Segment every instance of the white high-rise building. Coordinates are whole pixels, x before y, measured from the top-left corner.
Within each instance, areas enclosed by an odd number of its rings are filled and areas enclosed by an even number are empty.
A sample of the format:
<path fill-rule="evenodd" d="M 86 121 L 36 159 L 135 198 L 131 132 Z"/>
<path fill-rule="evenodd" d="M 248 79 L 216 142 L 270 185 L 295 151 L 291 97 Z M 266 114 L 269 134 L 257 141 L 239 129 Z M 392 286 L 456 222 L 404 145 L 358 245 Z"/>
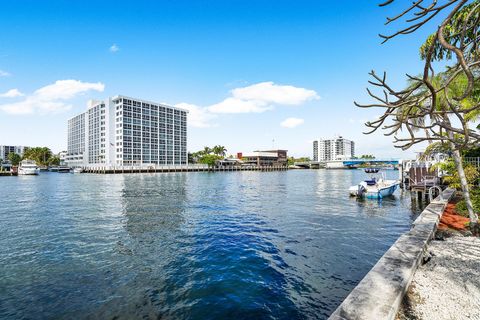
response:
<path fill-rule="evenodd" d="M 68 120 L 68 145 L 66 161 L 69 166 L 139 166 L 162 165 L 176 165 L 187 164 L 187 110 L 182 109 L 158 103 L 122 96 L 116 96 L 104 101 L 91 101 L 87 111 Z"/>
<path fill-rule="evenodd" d="M 341 136 L 339 136 L 332 139 L 321 139 L 313 141 L 313 161 L 328 161 L 346 159 L 351 159 L 355 154 L 355 145 L 353 141 L 346 139 Z"/>

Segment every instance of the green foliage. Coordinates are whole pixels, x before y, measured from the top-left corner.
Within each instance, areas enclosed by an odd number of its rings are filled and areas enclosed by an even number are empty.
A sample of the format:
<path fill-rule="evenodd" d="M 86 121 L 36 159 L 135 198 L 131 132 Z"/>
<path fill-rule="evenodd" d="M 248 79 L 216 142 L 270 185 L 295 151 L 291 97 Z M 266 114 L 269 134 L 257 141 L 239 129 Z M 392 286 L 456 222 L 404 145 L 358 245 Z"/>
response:
<path fill-rule="evenodd" d="M 188 152 L 188 163 L 195 163 L 194 156 L 194 154 L 190 152 Z"/>
<path fill-rule="evenodd" d="M 439 141 L 440 142 L 435 142 L 428 145 L 422 155 L 422 160 L 424 160 L 433 155 L 437 153 L 450 154 L 452 152 L 451 148 L 448 143 L 443 142 Z"/>
<path fill-rule="evenodd" d="M 223 146 L 217 145 L 212 148 L 205 146 L 203 150 L 197 151 L 198 152 L 189 153 L 189 163 L 198 163 L 207 164 L 210 166 L 214 166 L 216 161 L 224 158 L 226 154 L 227 149 Z"/>
<path fill-rule="evenodd" d="M 431 171 L 438 169 L 447 172 L 448 175 L 443 178 L 443 181 L 451 187 L 456 189 L 461 190 L 460 178 L 453 159 L 451 158 L 445 161 L 436 164 L 431 167 Z M 464 164 L 463 166 L 468 185 L 471 190 L 480 175 L 476 167 L 470 164 Z"/>
<path fill-rule="evenodd" d="M 49 160 L 53 155 L 51 151 L 48 147 L 36 147 L 32 148 L 29 148 L 25 150 L 23 157 L 23 159 L 28 159 L 33 160 L 40 166 L 46 166 L 49 164 Z"/>
<path fill-rule="evenodd" d="M 295 162 L 308 162 L 312 160 L 308 157 L 299 157 L 301 158 L 288 157 L 287 160 L 287 164 L 290 165 L 294 165 Z"/>
<path fill-rule="evenodd" d="M 462 96 L 468 85 L 468 77 L 463 73 L 456 75 L 454 79 L 451 79 L 452 75 L 452 71 L 447 71 L 439 73 L 430 79 L 431 82 L 434 88 L 439 89 L 446 86 L 446 89 L 438 91 L 436 95 L 436 100 L 437 111 L 450 110 L 450 104 L 461 110 L 469 109 L 480 103 L 480 83 L 474 81 L 474 86 L 470 95 L 462 99 L 453 99 Z M 480 112 L 477 108 L 465 114 L 465 120 L 470 121 L 474 121 L 479 118 Z M 430 91 L 425 84 L 422 84 L 415 93 L 420 96 L 424 95 Z M 410 115 L 415 114 L 416 110 L 414 109 L 410 110 L 409 109 Z M 418 84 L 418 82 L 413 82 L 413 85 Z"/>
<path fill-rule="evenodd" d="M 468 79 L 466 75 L 462 73 L 453 80 L 448 87 L 448 90 L 445 92 L 451 97 L 460 97 L 465 91 L 468 86 Z M 458 101 L 459 109 L 470 109 L 476 106 L 480 103 L 480 84 L 478 81 L 474 81 L 473 89 L 470 95 L 463 99 Z M 480 117 L 480 111 L 478 106 L 471 111 L 465 114 L 465 120 L 468 122 L 473 122 L 477 121 Z"/>
<path fill-rule="evenodd" d="M 213 167 L 214 166 L 216 161 L 219 160 L 224 159 L 221 156 L 213 154 L 206 154 L 208 155 L 203 155 L 199 160 L 198 162 L 203 164 L 207 164 L 209 167 Z"/>
<path fill-rule="evenodd" d="M 460 47 L 460 42 L 462 41 L 471 43 L 478 41 L 478 34 L 476 34 L 476 28 L 467 28 L 464 40 L 462 36 L 464 25 L 471 26 L 477 24 L 480 18 L 480 11 L 478 7 L 476 7 L 480 2 L 479 0 L 474 0 L 469 4 L 460 9 L 453 17 L 450 23 L 445 26 L 444 31 L 444 36 L 448 43 L 457 47 Z M 420 56 L 423 61 L 427 58 L 428 51 L 431 45 L 434 44 L 434 50 L 432 56 L 433 60 L 450 60 L 453 56 L 451 51 L 443 47 L 436 38 L 436 34 L 431 34 L 420 48 Z M 470 49 L 467 56 L 473 56 L 478 55 L 478 48 L 474 44 Z"/>
<path fill-rule="evenodd" d="M 211 150 L 213 154 L 224 157 L 226 154 L 227 149 L 223 146 L 219 145 L 215 145 Z"/>
<path fill-rule="evenodd" d="M 360 159 L 375 159 L 375 156 L 374 155 L 364 154 L 366 155 L 362 155 L 361 154 Z"/>
<path fill-rule="evenodd" d="M 15 153 L 12 152 L 8 154 L 7 158 L 12 164 L 12 165 L 16 166 L 20 163 L 21 159 L 21 156 Z"/>
<path fill-rule="evenodd" d="M 206 146 L 205 146 L 203 151 L 198 151 L 198 153 L 209 154 L 213 151 L 212 150 L 210 147 Z"/>
<path fill-rule="evenodd" d="M 480 189 L 476 188 L 470 190 L 470 197 L 474 211 L 474 212 L 479 213 L 480 211 Z M 469 216 L 466 204 L 466 201 L 463 199 L 457 203 L 455 208 L 457 213 L 463 216 L 468 218 Z"/>
<path fill-rule="evenodd" d="M 48 159 L 48 165 L 51 166 L 56 166 L 60 165 L 60 158 L 57 156 L 53 156 Z"/>
<path fill-rule="evenodd" d="M 463 157 L 480 157 L 480 147 L 474 147 L 476 148 L 471 148 L 463 151 L 462 154 Z"/>

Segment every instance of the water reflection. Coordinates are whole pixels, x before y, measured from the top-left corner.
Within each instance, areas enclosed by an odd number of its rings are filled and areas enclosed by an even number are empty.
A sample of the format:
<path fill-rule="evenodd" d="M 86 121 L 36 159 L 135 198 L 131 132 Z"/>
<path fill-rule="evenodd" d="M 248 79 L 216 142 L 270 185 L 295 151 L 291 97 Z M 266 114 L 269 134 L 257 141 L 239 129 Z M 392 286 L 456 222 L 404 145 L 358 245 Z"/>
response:
<path fill-rule="evenodd" d="M 0 205 L 0 295 L 0 318 L 178 318 L 182 319 L 267 318 L 287 319 L 326 318 L 398 236 L 408 229 L 412 218 L 411 206 L 416 206 L 405 193 L 397 192 L 393 198 L 382 201 L 357 201 L 348 197 L 348 187 L 364 178 L 361 170 L 299 170 L 283 172 L 173 173 L 169 174 L 81 175 L 43 174 L 33 179 L 4 178 L 5 188 L 11 191 L 12 199 Z"/>
<path fill-rule="evenodd" d="M 185 221 L 184 215 L 186 204 L 186 175 L 182 174 L 167 174 L 163 175 L 156 174 L 156 175 L 135 177 L 135 175 L 126 176 L 124 180 L 124 185 L 121 195 L 121 201 L 123 205 L 123 210 L 126 220 L 126 229 L 132 238 L 142 238 L 146 237 L 156 241 L 162 239 L 168 238 L 170 234 L 175 233 Z"/>
<path fill-rule="evenodd" d="M 298 318 L 299 314 L 285 289 L 286 283 L 283 271 L 286 267 L 278 248 L 272 241 L 272 235 L 278 234 L 278 230 L 268 225 L 269 212 L 265 208 L 268 204 L 268 200 L 259 204 L 258 197 L 263 194 L 266 199 L 272 200 L 279 195 L 270 191 L 272 183 L 278 186 L 278 191 L 285 190 L 284 178 L 278 176 L 275 181 L 269 180 L 274 176 L 253 174 L 246 171 L 244 174 L 227 174 L 221 182 L 214 175 L 201 175 L 191 176 L 193 185 L 216 184 L 207 190 L 189 190 L 189 201 L 192 207 L 190 213 L 194 224 L 196 244 L 192 253 L 195 260 L 194 269 L 200 270 L 193 279 L 193 285 L 186 299 L 196 301 L 189 311 L 193 318 L 214 318 L 221 319 L 235 317 L 244 319 L 268 317 L 274 315 L 279 318 Z M 275 208 L 274 203 L 269 204 Z"/>

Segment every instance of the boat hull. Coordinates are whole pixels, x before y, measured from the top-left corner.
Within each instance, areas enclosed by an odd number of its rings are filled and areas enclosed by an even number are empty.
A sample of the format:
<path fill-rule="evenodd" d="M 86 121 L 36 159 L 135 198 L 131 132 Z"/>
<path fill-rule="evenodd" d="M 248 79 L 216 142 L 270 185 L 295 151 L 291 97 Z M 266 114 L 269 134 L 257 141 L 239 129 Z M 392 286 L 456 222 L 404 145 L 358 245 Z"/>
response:
<path fill-rule="evenodd" d="M 356 186 L 352 186 L 349 190 L 351 196 L 355 196 L 360 198 L 375 199 L 381 199 L 385 197 L 391 196 L 397 189 L 399 185 L 399 182 L 390 180 L 391 181 L 383 181 L 379 183 L 375 183 L 374 185 L 369 185 L 365 182 L 360 184 Z"/>
<path fill-rule="evenodd" d="M 18 171 L 18 175 L 38 175 L 40 171 L 40 169 L 36 168 L 19 168 Z"/>
<path fill-rule="evenodd" d="M 368 199 L 381 199 L 385 197 L 391 196 L 397 189 L 400 183 L 396 183 L 389 186 L 375 190 L 368 190 L 364 193 L 364 197 Z"/>

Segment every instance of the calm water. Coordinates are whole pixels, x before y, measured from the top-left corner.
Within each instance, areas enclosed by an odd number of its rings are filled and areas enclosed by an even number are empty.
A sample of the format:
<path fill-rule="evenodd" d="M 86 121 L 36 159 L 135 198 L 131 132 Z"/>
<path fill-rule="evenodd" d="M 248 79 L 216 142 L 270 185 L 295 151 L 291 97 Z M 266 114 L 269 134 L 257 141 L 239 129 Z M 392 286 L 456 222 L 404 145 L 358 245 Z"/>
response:
<path fill-rule="evenodd" d="M 251 172 L 103 175 L 44 173 L 36 177 L 0 177 L 0 188 L 3 194 L 0 200 L 0 319 L 89 318 L 244 319 L 262 318 L 285 319 L 326 318 L 396 239 L 409 228 L 414 215 L 409 195 L 397 191 L 392 199 L 360 202 L 347 196 L 347 188 L 365 177 L 361 170 L 299 170 L 286 172 Z M 389 175 L 396 178 L 398 172 L 390 171 Z"/>

